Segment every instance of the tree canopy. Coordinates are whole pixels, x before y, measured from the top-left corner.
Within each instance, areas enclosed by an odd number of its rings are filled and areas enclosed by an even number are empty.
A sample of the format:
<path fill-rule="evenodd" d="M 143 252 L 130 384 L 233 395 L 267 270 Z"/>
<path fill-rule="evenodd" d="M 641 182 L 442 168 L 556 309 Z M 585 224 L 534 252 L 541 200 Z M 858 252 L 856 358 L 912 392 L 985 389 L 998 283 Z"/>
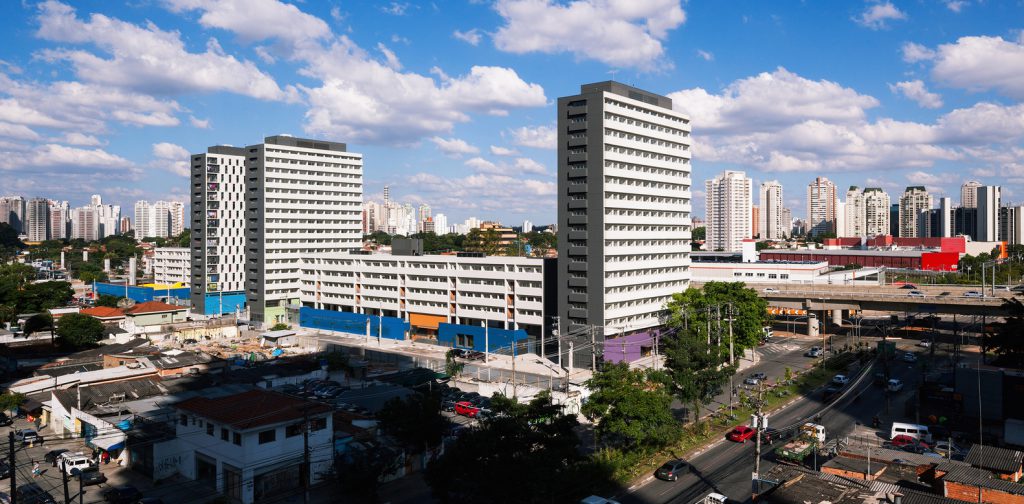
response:
<path fill-rule="evenodd" d="M 445 454 L 427 467 L 425 477 L 435 496 L 442 502 L 534 503 L 571 502 L 591 493 L 609 478 L 609 474 L 579 451 L 579 440 L 574 431 L 578 424 L 575 417 L 563 414 L 561 406 L 553 404 L 549 394 L 543 393 L 528 404 L 520 404 L 496 394 L 492 401 L 493 416 L 483 421 L 478 428 L 465 431 L 447 450 Z"/>
<path fill-rule="evenodd" d="M 31 266 L 17 263 L 0 265 L 0 306 L 7 307 L 0 311 L 0 322 L 12 321 L 14 315 L 26 313 L 37 313 L 67 305 L 73 297 L 73 292 L 68 282 L 56 281 L 51 281 L 32 283 L 36 277 L 35 269 Z"/>
<path fill-rule="evenodd" d="M 763 328 L 768 322 L 767 301 L 759 297 L 755 291 L 746 287 L 743 282 L 710 282 L 703 285 L 703 289 L 689 288 L 681 293 L 676 293 L 668 304 L 668 314 L 667 325 L 672 328 L 693 331 L 695 335 L 707 341 L 709 327 L 712 343 L 721 342 L 725 352 L 728 352 L 728 314 L 731 309 L 733 320 L 733 341 L 738 355 L 743 348 L 752 348 L 758 344 L 763 332 Z"/>
<path fill-rule="evenodd" d="M 672 399 L 665 387 L 665 378 L 650 370 L 630 369 L 627 364 L 605 364 L 603 370 L 596 373 L 585 383 L 592 393 L 581 411 L 589 419 L 596 422 L 597 441 L 618 448 L 630 449 L 662 446 L 676 437 L 680 427 L 671 412 Z"/>
<path fill-rule="evenodd" d="M 390 434 L 417 453 L 428 447 L 433 447 L 440 443 L 443 435 L 448 429 L 448 421 L 441 414 L 440 397 L 436 394 L 415 393 L 404 398 L 395 398 L 387 402 L 377 416 L 384 431 Z"/>
<path fill-rule="evenodd" d="M 737 368 L 725 364 L 725 355 L 712 345 L 708 346 L 706 338 L 699 336 L 692 328 L 688 331 L 683 330 L 670 337 L 665 338 L 663 351 L 666 359 L 665 364 L 668 383 L 672 394 L 690 408 L 691 420 L 699 420 L 701 407 L 707 405 L 722 391 L 730 376 L 734 375 Z"/>
<path fill-rule="evenodd" d="M 1003 301 L 1003 306 L 1009 310 L 1010 314 L 1004 321 L 994 324 L 995 333 L 991 335 L 990 343 L 997 356 L 996 363 L 1002 366 L 1018 368 L 1024 368 L 1024 326 L 1024 305 L 1019 298 L 1010 298 Z"/>
<path fill-rule="evenodd" d="M 63 345 L 75 348 L 82 348 L 94 345 L 103 335 L 103 326 L 100 321 L 88 315 L 73 313 L 61 317 L 58 322 L 57 330 L 57 334 L 61 339 Z"/>

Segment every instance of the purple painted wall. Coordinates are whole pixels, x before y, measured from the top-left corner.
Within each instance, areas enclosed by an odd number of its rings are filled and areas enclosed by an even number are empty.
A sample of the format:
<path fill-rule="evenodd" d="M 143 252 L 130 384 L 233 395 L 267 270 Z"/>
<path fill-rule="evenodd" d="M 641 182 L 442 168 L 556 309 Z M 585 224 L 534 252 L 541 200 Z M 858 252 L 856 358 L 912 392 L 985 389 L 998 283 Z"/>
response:
<path fill-rule="evenodd" d="M 616 338 L 606 339 L 604 343 L 604 361 L 609 363 L 632 362 L 641 358 L 643 348 L 653 348 L 658 330 L 651 330 L 653 331 L 643 332 Z"/>

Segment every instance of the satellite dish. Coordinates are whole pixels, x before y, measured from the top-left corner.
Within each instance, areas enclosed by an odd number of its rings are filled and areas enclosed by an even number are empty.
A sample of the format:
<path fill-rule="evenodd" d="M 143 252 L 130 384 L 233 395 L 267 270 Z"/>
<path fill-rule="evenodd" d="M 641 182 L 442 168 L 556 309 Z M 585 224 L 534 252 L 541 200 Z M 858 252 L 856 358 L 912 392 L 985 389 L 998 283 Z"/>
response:
<path fill-rule="evenodd" d="M 118 308 L 126 309 L 131 307 L 135 305 L 135 301 L 129 298 L 122 298 L 118 300 L 117 305 Z"/>

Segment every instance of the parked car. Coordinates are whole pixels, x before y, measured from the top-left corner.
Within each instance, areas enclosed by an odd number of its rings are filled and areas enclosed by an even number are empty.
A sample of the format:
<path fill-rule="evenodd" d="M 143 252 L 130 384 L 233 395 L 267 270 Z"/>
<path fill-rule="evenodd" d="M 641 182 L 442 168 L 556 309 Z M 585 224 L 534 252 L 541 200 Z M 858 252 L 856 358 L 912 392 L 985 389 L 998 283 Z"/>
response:
<path fill-rule="evenodd" d="M 900 289 L 910 289 L 915 290 L 919 288 L 915 285 L 908 283 L 901 286 Z"/>
<path fill-rule="evenodd" d="M 982 292 L 978 291 L 968 291 L 963 294 L 963 297 L 968 298 L 980 298 L 984 297 Z"/>
<path fill-rule="evenodd" d="M 40 444 L 43 442 L 43 438 L 39 436 L 37 432 L 31 429 L 23 429 L 16 431 L 15 435 L 17 440 L 21 441 L 22 447 L 30 444 Z"/>
<path fill-rule="evenodd" d="M 44 456 L 44 461 L 52 464 L 52 467 L 56 467 L 58 459 L 61 455 L 70 451 L 70 450 L 63 448 L 48 451 Z"/>
<path fill-rule="evenodd" d="M 454 409 L 455 413 L 459 415 L 464 416 L 471 418 L 475 418 L 479 412 L 480 408 L 469 401 L 460 401 L 455 404 Z"/>
<path fill-rule="evenodd" d="M 906 352 L 902 354 L 902 359 L 904 362 L 913 363 L 917 361 L 917 357 L 915 353 L 911 352 Z"/>
<path fill-rule="evenodd" d="M 82 484 L 86 486 L 102 484 L 107 481 L 106 476 L 96 467 L 82 470 L 79 475 L 82 481 Z"/>
<path fill-rule="evenodd" d="M 935 443 L 933 450 L 937 453 L 947 458 L 951 458 L 958 455 L 963 455 L 967 452 L 954 443 L 947 441 L 939 441 Z"/>
<path fill-rule="evenodd" d="M 63 465 L 65 461 L 70 458 L 84 457 L 84 452 L 73 452 L 68 450 L 64 450 L 63 452 L 54 457 L 54 464 L 53 466 L 58 468 L 59 470 L 63 471 Z"/>
<path fill-rule="evenodd" d="M 760 381 L 763 381 L 767 379 L 767 375 L 765 373 L 761 372 L 757 372 L 750 375 L 751 377 L 755 378 Z"/>
<path fill-rule="evenodd" d="M 843 386 L 849 383 L 849 377 L 842 374 L 837 374 L 832 378 L 832 383 L 838 385 Z"/>
<path fill-rule="evenodd" d="M 10 465 L 5 462 L 0 462 L 0 479 L 8 479 L 11 475 L 11 469 Z"/>
<path fill-rule="evenodd" d="M 823 356 L 823 348 L 815 346 L 809 349 L 804 355 L 807 357 L 817 358 Z"/>
<path fill-rule="evenodd" d="M 727 436 L 728 439 L 735 442 L 740 442 L 744 443 L 755 435 L 756 431 L 748 426 L 742 425 L 734 428 Z"/>
<path fill-rule="evenodd" d="M 84 471 L 93 466 L 92 462 L 93 461 L 83 455 L 68 457 L 62 459 L 60 465 L 61 470 L 70 475 L 74 473 L 75 470 Z"/>
<path fill-rule="evenodd" d="M 921 298 L 926 297 L 926 295 L 923 291 L 913 290 L 908 293 L 909 298 L 910 297 L 917 297 Z"/>
<path fill-rule="evenodd" d="M 596 495 L 592 495 L 587 497 L 580 500 L 580 504 L 620 504 L 619 502 L 614 500 L 602 497 Z"/>
<path fill-rule="evenodd" d="M 920 445 L 927 449 L 929 447 L 926 443 L 919 440 L 911 436 L 903 434 L 899 434 L 901 435 L 894 436 L 890 442 L 894 446 L 898 448 L 902 448 L 909 445 Z"/>
<path fill-rule="evenodd" d="M 756 386 L 760 383 L 759 379 L 753 376 L 748 376 L 748 377 L 744 379 L 743 383 L 746 385 Z"/>
<path fill-rule="evenodd" d="M 926 340 L 922 340 L 916 345 L 925 348 L 930 348 L 932 345 L 932 341 L 928 339 L 924 339 Z"/>
<path fill-rule="evenodd" d="M 8 426 L 12 424 L 13 420 L 5 414 L 4 413 L 0 413 L 0 426 Z"/>
<path fill-rule="evenodd" d="M 910 444 L 900 447 L 900 451 L 901 450 L 905 452 L 918 454 L 923 455 L 935 454 L 935 452 L 931 451 L 927 446 L 922 443 L 917 443 L 915 444 Z"/>
<path fill-rule="evenodd" d="M 668 481 L 677 481 L 680 475 L 684 475 L 690 471 L 689 465 L 681 459 L 674 459 L 666 462 L 655 471 L 655 476 L 656 478 Z"/>
<path fill-rule="evenodd" d="M 17 487 L 16 496 L 18 504 L 56 504 L 56 500 L 36 483 L 28 483 Z"/>
<path fill-rule="evenodd" d="M 103 490 L 102 495 L 105 501 L 114 504 L 134 504 L 143 497 L 142 493 L 136 488 L 130 485 L 123 485 L 125 486 L 111 487 Z"/>
<path fill-rule="evenodd" d="M 780 289 L 768 287 L 763 289 L 763 292 L 767 294 L 776 294 L 780 292 Z"/>

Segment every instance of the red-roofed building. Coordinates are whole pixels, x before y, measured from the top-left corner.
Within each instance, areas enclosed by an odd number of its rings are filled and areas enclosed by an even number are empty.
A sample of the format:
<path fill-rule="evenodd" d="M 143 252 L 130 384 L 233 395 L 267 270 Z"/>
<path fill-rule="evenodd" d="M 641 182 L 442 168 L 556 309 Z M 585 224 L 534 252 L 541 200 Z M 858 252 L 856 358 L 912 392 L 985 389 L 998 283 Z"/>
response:
<path fill-rule="evenodd" d="M 176 404 L 177 413 L 176 428 L 178 451 L 184 459 L 180 466 L 182 475 L 191 479 L 207 481 L 230 499 L 245 504 L 271 499 L 280 493 L 302 486 L 303 471 L 304 433 L 307 428 L 311 463 L 309 484 L 319 482 L 329 470 L 334 460 L 332 408 L 327 405 L 261 389 L 249 391 L 224 397 L 195 397 Z"/>
<path fill-rule="evenodd" d="M 90 316 L 104 322 L 119 321 L 125 319 L 125 314 L 122 309 L 102 306 L 98 306 L 96 307 L 81 309 L 80 313 L 86 315 Z"/>

